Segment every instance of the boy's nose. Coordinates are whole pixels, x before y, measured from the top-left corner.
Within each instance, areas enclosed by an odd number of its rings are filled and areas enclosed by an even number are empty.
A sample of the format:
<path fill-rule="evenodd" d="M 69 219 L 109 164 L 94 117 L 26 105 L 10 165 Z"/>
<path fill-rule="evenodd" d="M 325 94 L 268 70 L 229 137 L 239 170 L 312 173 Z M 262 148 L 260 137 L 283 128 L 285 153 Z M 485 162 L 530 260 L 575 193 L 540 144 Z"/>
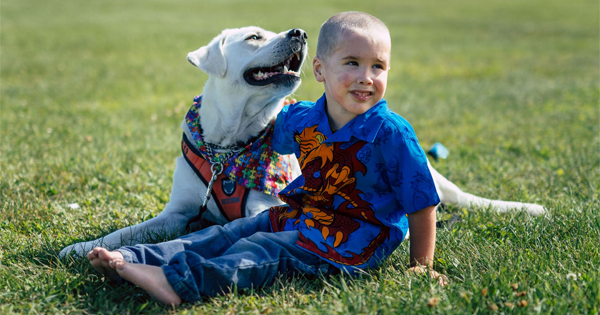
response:
<path fill-rule="evenodd" d="M 371 85 L 373 84 L 373 80 L 371 76 L 368 71 L 367 72 L 363 72 L 357 79 L 357 83 L 359 84 L 366 85 Z"/>

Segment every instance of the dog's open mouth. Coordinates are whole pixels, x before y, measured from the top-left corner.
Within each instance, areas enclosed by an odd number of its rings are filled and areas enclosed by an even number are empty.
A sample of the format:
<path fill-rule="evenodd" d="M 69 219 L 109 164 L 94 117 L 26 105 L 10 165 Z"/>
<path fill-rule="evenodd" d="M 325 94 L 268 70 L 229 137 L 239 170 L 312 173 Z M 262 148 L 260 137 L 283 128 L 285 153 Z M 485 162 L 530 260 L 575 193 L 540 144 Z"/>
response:
<path fill-rule="evenodd" d="M 280 63 L 272 66 L 264 67 L 257 67 L 248 69 L 244 74 L 244 78 L 248 84 L 260 86 L 270 84 L 279 80 L 286 79 L 299 79 L 300 72 L 300 68 L 302 64 L 303 57 L 301 52 L 296 52 Z"/>

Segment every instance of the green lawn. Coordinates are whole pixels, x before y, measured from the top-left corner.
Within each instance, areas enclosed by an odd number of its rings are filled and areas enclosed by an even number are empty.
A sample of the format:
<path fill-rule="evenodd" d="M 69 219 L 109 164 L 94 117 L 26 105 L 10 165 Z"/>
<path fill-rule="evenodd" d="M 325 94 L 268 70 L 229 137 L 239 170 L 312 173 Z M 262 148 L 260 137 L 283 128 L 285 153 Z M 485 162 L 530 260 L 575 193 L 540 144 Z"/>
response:
<path fill-rule="evenodd" d="M 270 314 L 529 313 L 600 313 L 600 218 L 599 1 L 438 0 L 416 1 L 214 1 L 93 1 L 3 0 L 0 4 L 1 107 L 0 182 L 0 313 L 85 313 Z M 449 159 L 434 164 L 439 171 L 467 191 L 488 197 L 539 203 L 549 208 L 549 216 L 533 218 L 521 213 L 499 215 L 488 209 L 447 207 L 438 216 L 460 215 L 464 220 L 450 229 L 438 229 L 436 269 L 448 275 L 452 284 L 442 289 L 427 279 L 407 277 L 408 246 L 404 243 L 384 266 L 357 278 L 281 279 L 273 287 L 212 298 L 174 310 L 156 303 L 139 289 L 104 282 L 83 260 L 58 261 L 57 254 L 64 246 L 96 237 L 158 215 L 168 201 L 181 133 L 179 125 L 194 95 L 201 93 L 206 75 L 186 63 L 186 54 L 207 43 L 224 28 L 257 25 L 277 32 L 300 26 L 309 33 L 310 59 L 313 55 L 320 24 L 335 12 L 351 10 L 366 11 L 384 20 L 393 35 L 392 65 L 386 97 L 392 108 L 411 122 L 424 148 L 441 141 L 450 151 Z M 307 65 L 296 98 L 314 100 L 323 92 Z M 78 203 L 82 209 L 70 210 L 69 203 Z"/>

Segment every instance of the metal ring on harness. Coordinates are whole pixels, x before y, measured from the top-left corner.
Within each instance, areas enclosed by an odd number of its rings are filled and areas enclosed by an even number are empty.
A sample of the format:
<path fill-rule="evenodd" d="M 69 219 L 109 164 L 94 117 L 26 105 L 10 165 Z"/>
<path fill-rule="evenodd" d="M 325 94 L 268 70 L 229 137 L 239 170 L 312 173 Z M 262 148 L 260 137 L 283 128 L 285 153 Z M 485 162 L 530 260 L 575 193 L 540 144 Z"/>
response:
<path fill-rule="evenodd" d="M 211 165 L 211 171 L 213 175 L 213 177 L 215 177 L 219 175 L 223 172 L 223 163 L 219 162 L 217 162 Z M 218 166 L 218 171 L 217 169 Z"/>

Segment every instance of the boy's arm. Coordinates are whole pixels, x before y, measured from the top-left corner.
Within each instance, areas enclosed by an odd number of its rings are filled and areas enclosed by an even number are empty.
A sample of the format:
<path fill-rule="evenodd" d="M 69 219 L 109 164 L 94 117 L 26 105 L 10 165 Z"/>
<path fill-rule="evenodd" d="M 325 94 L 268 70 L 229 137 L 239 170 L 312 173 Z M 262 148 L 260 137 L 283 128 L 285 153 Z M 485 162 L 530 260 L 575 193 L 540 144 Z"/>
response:
<path fill-rule="evenodd" d="M 409 227 L 410 233 L 410 264 L 412 268 L 419 265 L 432 268 L 436 237 L 436 217 L 435 206 L 431 206 L 412 213 L 408 214 Z"/>
<path fill-rule="evenodd" d="M 437 279 L 442 286 L 446 285 L 448 280 L 446 276 L 433 270 L 433 262 L 436 238 L 436 215 L 435 206 L 430 206 L 418 211 L 408 214 L 409 227 L 410 233 L 410 266 L 409 271 L 419 274 L 426 271 L 420 266 L 427 267 L 432 278 Z"/>

